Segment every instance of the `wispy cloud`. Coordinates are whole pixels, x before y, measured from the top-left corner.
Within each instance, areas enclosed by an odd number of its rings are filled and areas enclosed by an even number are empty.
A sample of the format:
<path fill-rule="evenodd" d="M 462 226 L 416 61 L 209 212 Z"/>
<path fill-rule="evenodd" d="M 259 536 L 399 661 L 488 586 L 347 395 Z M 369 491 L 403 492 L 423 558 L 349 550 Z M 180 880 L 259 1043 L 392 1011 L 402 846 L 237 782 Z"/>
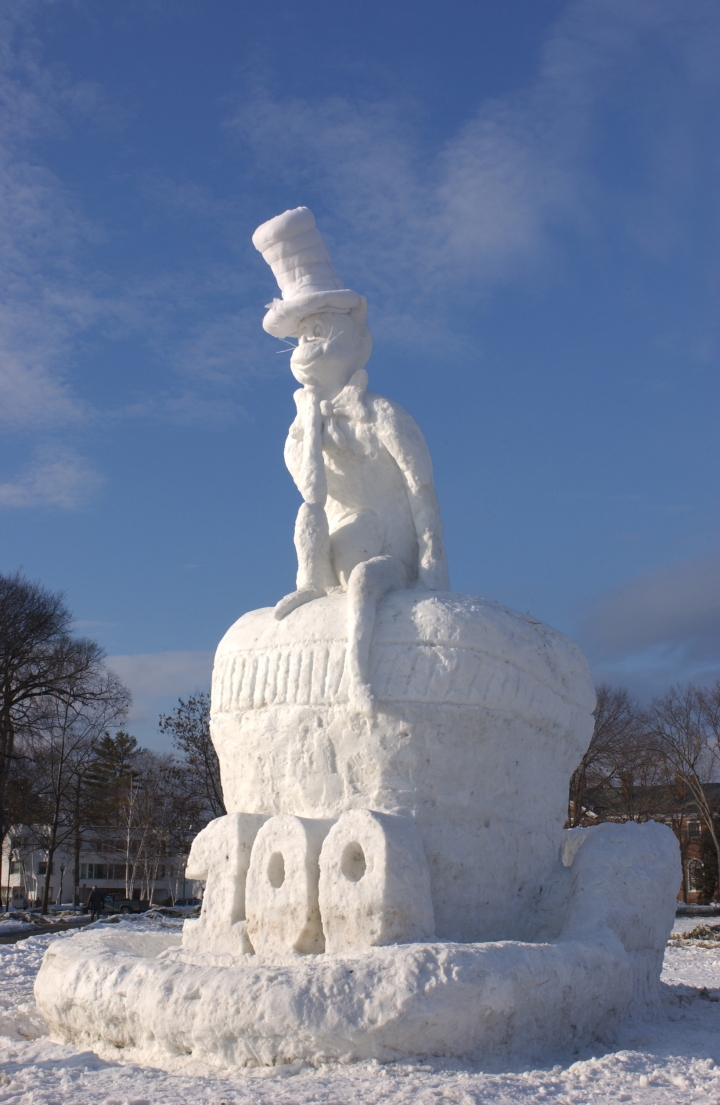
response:
<path fill-rule="evenodd" d="M 36 459 L 25 471 L 8 481 L 0 483 L 0 508 L 52 508 L 64 510 L 74 510 L 86 505 L 103 485 L 104 479 L 93 468 L 90 462 L 68 447 L 49 445 L 37 450 Z"/>
<path fill-rule="evenodd" d="M 514 95 L 478 104 L 477 111 L 443 142 L 428 143 L 420 106 L 404 101 L 280 98 L 259 87 L 236 99 L 226 118 L 226 131 L 250 151 L 252 205 L 264 176 L 290 184 L 298 201 L 315 205 L 342 276 L 370 296 L 377 334 L 405 345 L 465 347 L 458 315 L 473 310 L 492 286 L 556 267 L 568 228 L 599 236 L 619 227 L 647 252 L 668 252 L 680 239 L 701 157 L 703 114 L 717 89 L 720 16 L 712 0 L 624 0 L 577 0 L 568 5 L 548 37 L 535 83 Z M 90 257 L 106 231 L 85 217 L 78 197 L 40 162 L 37 139 L 67 137 L 75 124 L 112 131 L 127 126 L 132 112 L 111 102 L 100 85 L 73 81 L 42 63 L 41 39 L 33 26 L 44 6 L 0 0 L 0 392 L 0 425 L 38 430 L 96 419 L 98 412 L 74 388 L 70 369 L 79 336 L 96 327 L 106 338 L 139 336 L 148 359 L 168 373 L 165 380 L 148 372 L 148 393 L 114 412 L 121 417 L 226 418 L 237 411 L 237 383 L 268 364 L 268 344 L 259 327 L 262 305 L 274 290 L 269 270 L 263 287 L 245 253 L 219 263 L 216 256 L 176 258 L 172 270 L 151 267 L 128 280 L 101 274 Z M 139 171 L 131 183 L 158 216 L 213 228 L 232 251 L 250 248 L 242 197 L 222 198 L 204 185 Z M 621 186 L 604 179 L 604 119 L 621 110 L 636 184 Z"/>
<path fill-rule="evenodd" d="M 98 230 L 83 217 L 60 181 L 33 156 L 33 141 L 50 136 L 63 137 L 67 112 L 96 110 L 101 99 L 97 90 L 76 88 L 59 80 L 38 63 L 37 46 L 26 33 L 36 5 L 17 6 L 4 3 L 0 8 L 0 261 L 0 420 L 5 427 L 47 427 L 86 419 L 90 409 L 71 391 L 63 371 L 72 338 L 96 316 L 99 308 L 78 266 L 78 252 L 83 243 L 96 239 Z"/>
<path fill-rule="evenodd" d="M 146 740 L 151 736 L 161 713 L 172 711 L 178 697 L 185 697 L 199 690 L 209 690 L 213 661 L 213 653 L 208 651 L 167 651 L 155 653 L 110 656 L 107 660 L 108 667 L 115 672 L 132 693 L 133 701 L 128 720 Z"/>
<path fill-rule="evenodd" d="M 230 315 L 230 301 L 237 305 L 238 273 L 213 259 L 144 271 L 124 280 L 120 274 L 103 272 L 95 251 L 113 232 L 86 218 L 79 193 L 71 190 L 43 164 L 40 141 L 69 139 L 77 125 L 87 130 L 117 131 L 129 124 L 131 112 L 111 102 L 100 84 L 73 81 L 60 70 L 44 64 L 39 30 L 44 4 L 29 1 L 21 6 L 0 0 L 0 428 L 43 433 L 105 417 L 152 417 L 217 421 L 220 408 L 216 395 L 226 393 L 245 368 L 241 347 L 253 354 L 247 335 L 236 349 L 234 339 L 246 324 Z M 148 375 L 148 395 L 136 402 L 101 411 L 76 389 L 71 371 L 79 343 L 92 328 L 99 342 L 139 337 L 147 361 L 162 372 Z M 186 217 L 218 223 L 228 219 L 228 208 L 192 182 L 182 185 L 138 174 L 137 188 L 167 216 L 171 208 Z M 222 417 L 228 419 L 233 405 L 224 394 Z M 190 391 L 198 402 L 186 400 Z"/>
<path fill-rule="evenodd" d="M 107 663 L 127 684 L 138 698 L 173 695 L 191 692 L 199 688 L 204 690 L 209 683 L 214 653 L 205 651 L 185 651 L 179 650 L 142 654 L 116 655 L 108 658 Z"/>
<path fill-rule="evenodd" d="M 720 677 L 720 554 L 690 559 L 646 573 L 599 597 L 590 613 L 578 630 L 578 639 L 587 651 L 600 674 L 618 681 L 629 681 L 661 686 L 670 678 L 713 679 Z"/>
<path fill-rule="evenodd" d="M 387 315 L 427 316 L 440 299 L 451 312 L 459 301 L 469 308 L 490 287 L 558 260 L 568 229 L 590 234 L 622 231 L 651 252 L 668 249 L 681 238 L 684 206 L 696 175 L 703 136 L 696 120 L 715 98 L 720 80 L 709 43 L 720 48 L 720 13 L 715 5 L 702 0 L 690 10 L 681 0 L 582 0 L 568 5 L 546 42 L 536 83 L 516 94 L 483 103 L 445 144 L 429 150 L 414 106 L 399 102 L 365 103 L 335 97 L 319 101 L 274 97 L 266 85 L 237 104 L 226 125 L 254 154 L 258 171 L 292 182 L 299 202 L 315 197 L 342 276 L 370 294 Z M 616 154 L 631 164 L 632 185 L 606 179 L 603 174 L 608 121 L 623 112 L 623 127 L 612 140 L 626 146 Z"/>

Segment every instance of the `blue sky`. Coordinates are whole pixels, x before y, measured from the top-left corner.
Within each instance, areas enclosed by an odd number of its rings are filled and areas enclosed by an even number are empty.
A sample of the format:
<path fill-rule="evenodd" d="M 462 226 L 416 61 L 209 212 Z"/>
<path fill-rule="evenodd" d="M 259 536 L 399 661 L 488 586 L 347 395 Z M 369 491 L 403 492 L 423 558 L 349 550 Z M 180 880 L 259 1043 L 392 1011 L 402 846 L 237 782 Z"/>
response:
<path fill-rule="evenodd" d="M 648 695 L 680 679 L 714 680 L 720 672 L 720 562 L 717 507 L 720 10 L 714 0 L 456 0 L 449 3 L 201 0 L 0 0 L 0 293 L 0 570 L 24 572 L 65 593 L 81 630 L 99 639 L 135 694 L 132 731 L 156 746 L 156 714 L 208 681 L 214 647 L 230 623 L 247 609 L 272 604 L 294 584 L 292 529 L 298 497 L 281 459 L 294 385 L 279 344 L 260 329 L 264 305 L 276 291 L 271 272 L 249 242 L 256 225 L 291 206 L 311 206 L 343 280 L 367 296 L 375 346 L 369 369 L 372 388 L 404 404 L 423 428 L 433 455 L 454 587 L 528 611 L 576 637 L 598 675 Z"/>

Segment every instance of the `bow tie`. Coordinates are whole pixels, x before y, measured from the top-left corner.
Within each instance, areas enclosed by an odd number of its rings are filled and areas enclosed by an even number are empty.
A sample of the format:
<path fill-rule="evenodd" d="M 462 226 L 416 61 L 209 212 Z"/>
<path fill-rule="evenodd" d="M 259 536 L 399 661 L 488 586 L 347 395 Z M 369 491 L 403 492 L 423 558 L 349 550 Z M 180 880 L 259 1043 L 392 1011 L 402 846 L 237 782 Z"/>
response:
<path fill-rule="evenodd" d="M 320 410 L 323 420 L 323 446 L 330 447 L 332 443 L 336 448 L 345 449 L 348 443 L 346 431 L 340 424 L 340 420 L 366 422 L 369 416 L 364 400 L 368 379 L 366 369 L 360 369 L 353 375 L 348 383 L 333 400 L 323 400 L 320 404 Z"/>

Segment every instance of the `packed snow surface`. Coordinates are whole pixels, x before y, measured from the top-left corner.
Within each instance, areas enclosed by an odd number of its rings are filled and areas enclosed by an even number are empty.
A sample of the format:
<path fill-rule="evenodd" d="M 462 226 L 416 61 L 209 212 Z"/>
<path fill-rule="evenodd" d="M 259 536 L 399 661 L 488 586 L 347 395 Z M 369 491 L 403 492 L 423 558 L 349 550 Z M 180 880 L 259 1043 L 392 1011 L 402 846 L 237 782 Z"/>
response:
<path fill-rule="evenodd" d="M 33 981 L 45 950 L 52 941 L 68 939 L 73 933 L 33 937 L 14 945 L 0 946 L 0 1102 L 21 1105 L 215 1105 L 391 1105 L 429 1105 L 445 1101 L 459 1105 L 512 1105 L 630 1102 L 640 1105 L 677 1105 L 681 1102 L 716 1103 L 720 1100 L 720 1000 L 720 950 L 673 946 L 666 951 L 662 991 L 664 1019 L 637 1027 L 626 1026 L 613 1050 L 597 1049 L 567 1056 L 548 1068 L 516 1065 L 511 1069 L 484 1070 L 469 1062 L 442 1060 L 382 1064 L 371 1062 L 313 1068 L 298 1064 L 246 1073 L 210 1071 L 180 1058 L 167 1070 L 142 1068 L 125 1052 L 80 1050 L 52 1041 L 32 999 Z M 120 922 L 117 931 L 154 933 L 173 931 L 174 922 L 139 918 Z M 677 918 L 675 933 L 694 928 L 694 918 Z"/>

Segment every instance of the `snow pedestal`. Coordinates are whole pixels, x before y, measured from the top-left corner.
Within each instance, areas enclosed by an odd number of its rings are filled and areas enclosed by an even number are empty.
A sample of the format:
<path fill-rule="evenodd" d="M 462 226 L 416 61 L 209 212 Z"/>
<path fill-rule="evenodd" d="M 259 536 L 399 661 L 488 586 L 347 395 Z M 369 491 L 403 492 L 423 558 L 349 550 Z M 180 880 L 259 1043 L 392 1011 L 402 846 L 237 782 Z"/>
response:
<path fill-rule="evenodd" d="M 228 811 L 336 820 L 346 810 L 359 808 L 402 815 L 413 821 L 427 857 L 437 937 L 461 942 L 535 937 L 558 858 L 559 834 L 566 817 L 568 782 L 591 738 L 595 697 L 586 663 L 579 649 L 566 637 L 535 620 L 483 599 L 447 593 L 397 590 L 379 605 L 370 656 L 370 679 L 378 704 L 372 719 L 352 714 L 347 705 L 344 663 L 347 635 L 346 596 L 332 596 L 308 603 L 278 623 L 270 609 L 249 612 L 230 629 L 218 647 L 213 676 L 211 732 L 220 761 L 225 802 Z"/>
<path fill-rule="evenodd" d="M 675 839 L 667 826 L 630 824 L 572 831 L 559 891 L 568 921 L 556 940 L 545 943 L 506 941 L 478 943 L 423 942 L 385 946 L 355 953 L 282 956 L 226 956 L 188 951 L 175 934 L 132 933 L 130 925 L 104 927 L 52 943 L 35 984 L 35 996 L 52 1032 L 82 1047 L 99 1044 L 133 1049 L 133 1058 L 160 1065 L 170 1057 L 189 1056 L 221 1067 L 281 1064 L 299 1058 L 312 1062 L 375 1059 L 383 1062 L 420 1054 L 465 1057 L 488 1063 L 544 1061 L 599 1041 L 608 1046 L 627 1012 L 647 1017 L 657 1000 L 659 963 L 672 924 L 679 869 Z M 647 877 L 635 878 L 647 861 Z"/>
<path fill-rule="evenodd" d="M 594 694 L 584 658 L 570 640 L 530 618 L 472 597 L 409 590 L 389 594 L 378 606 L 370 656 L 370 681 L 378 704 L 374 717 L 359 716 L 346 702 L 346 597 L 319 598 L 277 622 L 268 609 L 252 612 L 236 622 L 218 647 L 213 680 L 212 736 L 220 758 L 227 815 L 208 826 L 194 843 L 189 868 L 208 881 L 200 921 L 186 923 L 182 939 L 114 931 L 80 934 L 49 949 L 37 981 L 36 998 L 53 1031 L 84 1045 L 97 1041 L 138 1049 L 153 1062 L 184 1053 L 224 1066 L 440 1054 L 485 1060 L 535 1058 L 601 1041 L 609 1043 L 623 1016 L 651 1016 L 657 1004 L 659 975 L 680 876 L 677 843 L 665 825 L 607 825 L 563 833 L 568 781 L 591 737 Z"/>

